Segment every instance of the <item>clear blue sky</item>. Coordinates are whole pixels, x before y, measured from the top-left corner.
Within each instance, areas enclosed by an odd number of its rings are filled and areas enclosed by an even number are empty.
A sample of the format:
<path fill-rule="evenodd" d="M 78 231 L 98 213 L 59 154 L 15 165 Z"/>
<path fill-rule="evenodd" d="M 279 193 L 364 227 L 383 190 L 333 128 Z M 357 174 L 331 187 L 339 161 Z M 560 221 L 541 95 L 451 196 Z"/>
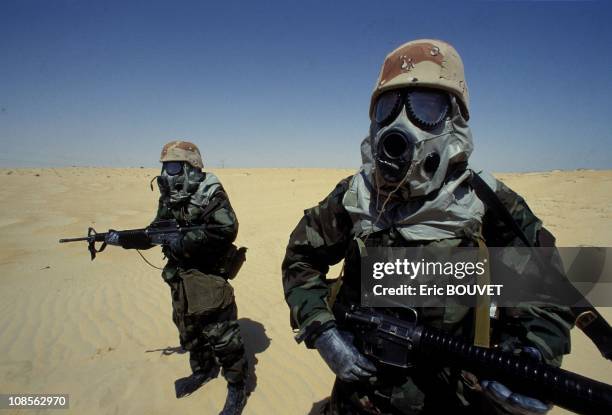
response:
<path fill-rule="evenodd" d="M 198 143 L 209 166 L 244 167 L 356 167 L 360 164 L 359 143 L 367 132 L 369 96 L 385 55 L 404 41 L 425 37 L 444 39 L 453 44 L 463 57 L 471 99 L 471 124 L 476 146 L 473 163 L 493 171 L 519 171 L 585 168 L 612 168 L 611 98 L 612 90 L 612 7 L 608 1 L 454 1 L 450 2 L 374 1 L 214 1 L 54 1 L 3 0 L 0 9 L 0 166 L 50 166 L 73 165 L 118 166 L 156 166 L 162 144 L 181 137 Z"/>

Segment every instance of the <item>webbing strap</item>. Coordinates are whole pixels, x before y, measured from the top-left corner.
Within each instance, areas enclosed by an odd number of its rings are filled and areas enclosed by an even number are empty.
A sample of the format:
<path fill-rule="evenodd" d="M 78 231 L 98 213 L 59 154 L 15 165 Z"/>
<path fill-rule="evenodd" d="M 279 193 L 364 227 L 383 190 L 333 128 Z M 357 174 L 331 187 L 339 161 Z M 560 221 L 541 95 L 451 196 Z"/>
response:
<path fill-rule="evenodd" d="M 518 225 L 508 210 L 488 184 L 475 172 L 472 172 L 470 182 L 476 193 L 479 198 L 498 215 L 505 225 L 510 227 L 515 234 L 523 243 L 527 247 L 532 247 L 533 245 L 528 239 L 522 230 Z"/>
<path fill-rule="evenodd" d="M 475 319 L 474 346 L 477 346 L 487 348 L 490 346 L 490 307 L 491 305 L 490 296 L 486 295 L 479 295 L 477 298 L 477 304 L 474 311 Z M 487 247 L 482 239 L 478 239 L 479 251 L 478 257 L 479 261 L 485 262 L 485 271 L 482 275 L 478 277 L 478 285 L 485 285 L 490 284 L 489 259 L 488 251 Z"/>

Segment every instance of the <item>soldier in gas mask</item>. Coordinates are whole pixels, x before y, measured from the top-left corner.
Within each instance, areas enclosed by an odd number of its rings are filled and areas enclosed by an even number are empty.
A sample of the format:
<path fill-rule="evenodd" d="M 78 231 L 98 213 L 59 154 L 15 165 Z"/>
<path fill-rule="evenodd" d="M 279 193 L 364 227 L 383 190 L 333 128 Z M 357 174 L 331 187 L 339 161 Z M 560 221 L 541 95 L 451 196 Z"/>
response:
<path fill-rule="evenodd" d="M 168 261 L 162 272 L 163 279 L 170 286 L 173 312 L 172 317 L 179 331 L 181 347 L 189 352 L 192 375 L 175 382 L 177 397 L 188 395 L 217 374 L 220 366 L 228 384 L 227 399 L 221 415 L 236 415 L 241 413 L 246 401 L 245 384 L 247 373 L 247 362 L 237 320 L 237 310 L 232 286 L 226 281 L 236 275 L 235 267 L 244 260 L 244 248 L 237 249 L 233 244 L 238 231 L 238 222 L 227 195 L 217 177 L 213 173 L 203 171 L 203 162 L 198 148 L 192 143 L 184 141 L 171 141 L 164 146 L 161 153 L 162 170 L 157 180 L 161 195 L 155 220 L 175 219 L 181 227 L 204 226 L 178 235 L 162 248 Z M 107 238 L 107 243 L 133 248 L 146 249 L 152 247 L 145 242 L 140 246 L 123 243 L 120 236 L 111 232 Z"/>
<path fill-rule="evenodd" d="M 518 238 L 478 196 L 471 184 L 472 176 L 479 173 L 535 247 L 543 231 L 542 224 L 520 196 L 489 175 L 472 171 L 467 163 L 474 146 L 469 127 L 469 102 L 462 61 L 454 48 L 443 41 L 424 39 L 406 43 L 387 56 L 372 94 L 370 109 L 371 131 L 361 144 L 362 166 L 356 174 L 340 182 L 327 198 L 308 210 L 291 235 L 282 267 L 285 298 L 290 308 L 292 327 L 299 331 L 296 339 L 317 350 L 337 377 L 326 413 L 336 414 L 494 413 L 546 413 L 550 408 L 546 403 L 514 392 L 498 382 L 485 380 L 477 382 L 468 374 L 443 366 L 421 367 L 399 374 L 384 369 L 364 356 L 363 343 L 356 332 L 335 317 L 330 299 L 346 307 L 360 304 L 360 253 L 362 247 L 438 246 L 442 247 L 479 246 L 480 242 L 500 247 L 520 244 Z M 528 354 L 552 364 L 560 364 L 561 356 L 570 350 L 569 332 L 573 319 L 567 308 L 551 306 L 506 309 L 500 313 L 491 343 L 507 351 Z M 475 311 L 466 306 L 420 309 L 420 323 L 443 329 L 455 335 L 474 335 Z M 329 267 L 344 259 L 343 276 L 330 290 L 326 277 Z"/>

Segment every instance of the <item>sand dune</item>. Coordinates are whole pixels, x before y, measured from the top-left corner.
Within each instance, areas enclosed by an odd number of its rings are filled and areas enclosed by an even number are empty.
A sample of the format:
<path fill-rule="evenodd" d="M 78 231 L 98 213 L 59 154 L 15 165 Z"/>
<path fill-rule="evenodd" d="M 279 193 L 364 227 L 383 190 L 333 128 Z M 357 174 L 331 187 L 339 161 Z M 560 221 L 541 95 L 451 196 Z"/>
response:
<path fill-rule="evenodd" d="M 70 393 L 70 413 L 215 414 L 221 409 L 225 396 L 225 382 L 220 376 L 191 397 L 175 400 L 173 380 L 188 374 L 188 359 L 178 348 L 177 331 L 172 322 L 169 291 L 157 271 L 143 262 L 135 252 L 110 247 L 91 263 L 84 243 L 58 245 L 58 238 L 84 235 L 90 225 L 100 230 L 144 227 L 154 216 L 158 193 L 150 191 L 149 182 L 158 172 L 152 169 L 65 168 L 61 169 L 0 169 L 0 392 L 5 393 Z M 250 359 L 256 363 L 254 388 L 244 414 L 306 414 L 330 393 L 333 376 L 316 353 L 294 343 L 288 321 L 288 311 L 282 295 L 280 267 L 289 234 L 301 216 L 303 208 L 311 206 L 328 194 L 338 180 L 352 174 L 352 170 L 296 169 L 231 169 L 214 171 L 224 183 L 240 221 L 239 244 L 249 247 L 248 260 L 234 283 L 241 324 Z M 585 245 L 612 246 L 612 171 L 575 171 L 500 175 L 503 180 L 526 198 L 535 212 L 556 235 L 560 246 Z M 573 352 L 566 359 L 563 367 L 612 384 L 612 367 L 577 329 L 573 331 Z M 160 249 L 155 248 L 144 253 L 152 263 L 163 265 Z M 607 318 L 612 320 L 611 309 L 604 309 Z"/>

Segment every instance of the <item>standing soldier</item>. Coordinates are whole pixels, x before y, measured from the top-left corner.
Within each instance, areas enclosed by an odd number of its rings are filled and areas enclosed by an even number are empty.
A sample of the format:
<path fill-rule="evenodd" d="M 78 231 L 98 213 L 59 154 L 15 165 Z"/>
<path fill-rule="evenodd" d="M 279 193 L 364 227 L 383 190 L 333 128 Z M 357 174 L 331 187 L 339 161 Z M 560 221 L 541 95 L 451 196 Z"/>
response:
<path fill-rule="evenodd" d="M 540 401 L 514 392 L 499 382 L 482 380 L 478 383 L 464 372 L 433 362 L 400 373 L 365 357 L 364 342 L 358 331 L 334 315 L 333 310 L 360 305 L 360 255 L 364 247 L 455 246 L 506 246 L 520 245 L 519 238 L 495 210 L 483 202 L 475 190 L 475 182 L 488 185 L 534 247 L 547 232 L 521 197 L 491 176 L 473 172 L 467 164 L 473 145 L 469 126 L 469 103 L 462 62 L 454 47 L 442 41 L 425 39 L 406 43 L 387 56 L 372 94 L 370 110 L 371 132 L 361 145 L 363 163 L 357 174 L 341 181 L 331 193 L 315 207 L 307 210 L 291 235 L 282 267 L 285 298 L 290 308 L 292 326 L 299 331 L 296 339 L 317 350 L 337 377 L 326 412 L 333 414 L 501 413 L 521 414 L 546 413 L 550 406 Z M 570 347 L 569 332 L 573 319 L 567 308 L 552 305 L 504 308 L 495 319 L 490 342 L 503 350 L 531 355 L 557 366 Z M 419 324 L 445 330 L 454 335 L 473 336 L 476 344 L 489 342 L 488 309 L 485 315 L 487 326 L 483 329 L 473 308 L 450 305 L 444 308 L 419 308 Z M 329 266 L 344 260 L 343 276 L 331 291 L 326 278 Z M 385 309 L 389 313 L 401 318 L 400 309 Z"/>
<path fill-rule="evenodd" d="M 193 143 L 182 141 L 171 141 L 164 146 L 161 153 L 162 170 L 157 180 L 161 195 L 155 220 L 175 219 L 181 227 L 205 225 L 202 229 L 192 230 L 173 239 L 162 248 L 168 261 L 162 272 L 163 279 L 170 286 L 174 321 L 179 331 L 181 346 L 190 353 L 191 376 L 177 380 L 175 384 L 177 397 L 187 396 L 218 373 L 218 365 L 222 367 L 222 372 L 228 383 L 228 395 L 221 415 L 239 415 L 246 402 L 245 381 L 247 373 L 247 363 L 238 323 L 233 289 L 227 280 L 234 277 L 238 268 L 244 260 L 244 248 L 238 249 L 233 245 L 238 229 L 238 222 L 227 195 L 215 174 L 202 171 L 203 163 L 199 150 Z M 129 248 L 147 249 L 153 246 L 147 241 L 138 242 L 122 240 L 120 233 L 109 232 L 107 243 Z"/>

